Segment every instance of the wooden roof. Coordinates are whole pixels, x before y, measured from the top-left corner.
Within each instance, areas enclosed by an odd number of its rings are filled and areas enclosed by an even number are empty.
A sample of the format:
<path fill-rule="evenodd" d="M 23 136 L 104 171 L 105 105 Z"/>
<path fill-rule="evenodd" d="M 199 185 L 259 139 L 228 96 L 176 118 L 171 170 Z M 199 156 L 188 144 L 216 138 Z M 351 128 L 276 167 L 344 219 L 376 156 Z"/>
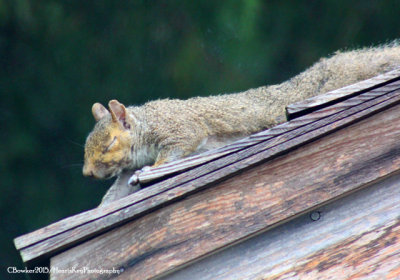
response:
<path fill-rule="evenodd" d="M 29 266 L 49 261 L 60 266 L 73 265 L 67 261 L 90 265 L 97 261 L 105 266 L 117 267 L 133 273 L 140 279 L 162 275 L 195 260 L 273 227 L 388 176 L 400 169 L 400 149 L 397 144 L 400 128 L 399 108 L 389 109 L 400 104 L 400 68 L 384 75 L 289 106 L 287 110 L 290 121 L 213 151 L 174 162 L 139 174 L 138 181 L 147 188 L 100 208 L 93 209 L 65 219 L 15 239 L 15 246 L 20 251 L 23 261 Z M 394 115 L 397 121 L 388 121 L 389 116 Z M 384 116 L 378 112 L 390 112 Z M 370 121 L 373 115 L 375 122 Z"/>

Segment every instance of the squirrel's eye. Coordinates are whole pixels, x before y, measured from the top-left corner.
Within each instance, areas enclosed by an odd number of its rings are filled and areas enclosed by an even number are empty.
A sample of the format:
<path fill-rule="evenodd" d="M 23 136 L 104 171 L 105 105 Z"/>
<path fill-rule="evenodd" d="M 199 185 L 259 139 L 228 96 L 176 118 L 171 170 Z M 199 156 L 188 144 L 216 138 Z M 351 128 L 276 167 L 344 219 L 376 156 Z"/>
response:
<path fill-rule="evenodd" d="M 111 142 L 103 152 L 103 153 L 108 152 L 115 144 L 117 139 L 116 135 Z"/>

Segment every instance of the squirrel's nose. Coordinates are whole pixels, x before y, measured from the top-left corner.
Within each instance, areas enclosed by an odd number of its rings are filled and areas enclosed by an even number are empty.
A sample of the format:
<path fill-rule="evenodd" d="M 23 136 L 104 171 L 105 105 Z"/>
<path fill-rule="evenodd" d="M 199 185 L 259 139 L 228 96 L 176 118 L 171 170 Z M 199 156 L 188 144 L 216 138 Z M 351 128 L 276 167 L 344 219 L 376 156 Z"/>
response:
<path fill-rule="evenodd" d="M 84 176 L 93 177 L 94 177 L 94 175 L 93 171 L 90 167 L 89 165 L 85 164 L 83 168 L 82 172 Z"/>

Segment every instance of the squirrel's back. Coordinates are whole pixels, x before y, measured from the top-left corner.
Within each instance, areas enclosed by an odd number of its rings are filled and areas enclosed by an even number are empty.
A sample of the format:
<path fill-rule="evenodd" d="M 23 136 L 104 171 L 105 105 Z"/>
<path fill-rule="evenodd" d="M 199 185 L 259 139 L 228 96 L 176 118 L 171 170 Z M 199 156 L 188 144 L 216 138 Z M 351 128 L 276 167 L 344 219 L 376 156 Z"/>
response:
<path fill-rule="evenodd" d="M 250 134 L 270 127 L 285 120 L 285 107 L 296 102 L 373 77 L 377 75 L 394 69 L 400 66 L 400 44 L 396 41 L 388 45 L 343 52 L 339 51 L 329 58 L 323 58 L 303 72 L 289 80 L 280 84 L 252 89 L 240 93 L 219 95 L 202 98 L 198 97 L 185 100 L 161 100 L 148 103 L 144 105 L 147 111 L 151 111 L 150 115 L 161 114 L 158 119 L 170 122 L 177 122 L 181 125 L 197 123 L 199 129 L 205 130 L 209 134 Z"/>

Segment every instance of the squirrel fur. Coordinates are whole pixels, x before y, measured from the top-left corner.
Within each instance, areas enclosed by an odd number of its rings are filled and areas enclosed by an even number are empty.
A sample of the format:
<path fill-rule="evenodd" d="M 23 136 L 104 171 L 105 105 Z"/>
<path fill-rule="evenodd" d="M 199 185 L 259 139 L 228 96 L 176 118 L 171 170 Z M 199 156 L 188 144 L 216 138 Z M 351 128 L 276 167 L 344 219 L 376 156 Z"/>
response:
<path fill-rule="evenodd" d="M 196 97 L 185 100 L 167 99 L 152 101 L 140 106 L 127 107 L 115 100 L 110 101 L 107 109 L 99 103 L 93 104 L 92 111 L 97 124 L 87 138 L 85 146 L 85 160 L 83 170 L 84 175 L 102 179 L 115 176 L 126 170 L 136 170 L 148 165 L 157 166 L 195 153 L 222 145 L 240 138 L 269 128 L 285 120 L 285 110 L 286 106 L 304 99 L 352 84 L 394 69 L 400 66 L 400 43 L 396 41 L 388 45 L 343 52 L 337 52 L 331 57 L 321 59 L 307 70 L 287 81 L 280 84 L 251 89 L 240 93 L 228 94 L 206 97 Z"/>

